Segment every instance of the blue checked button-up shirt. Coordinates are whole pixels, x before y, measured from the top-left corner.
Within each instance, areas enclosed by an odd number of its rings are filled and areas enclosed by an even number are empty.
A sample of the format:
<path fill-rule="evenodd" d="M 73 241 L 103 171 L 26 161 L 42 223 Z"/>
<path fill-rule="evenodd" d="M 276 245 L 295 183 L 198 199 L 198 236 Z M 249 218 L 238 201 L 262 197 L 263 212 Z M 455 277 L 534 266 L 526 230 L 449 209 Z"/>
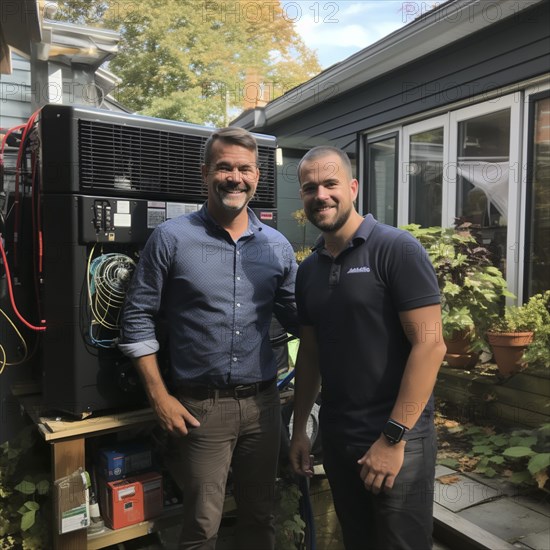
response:
<path fill-rule="evenodd" d="M 249 209 L 249 228 L 236 242 L 209 216 L 205 204 L 200 211 L 172 219 L 159 226 L 152 234 L 142 252 L 126 298 L 119 347 L 125 355 L 133 358 L 157 352 L 159 348 L 156 332 L 161 317 L 167 328 L 172 382 L 179 384 L 223 386 L 258 382 L 274 378 L 277 369 L 269 339 L 269 328 L 274 310 L 286 329 L 295 332 L 297 325 L 294 292 L 294 284 L 297 267 L 291 245 L 281 233 L 261 223 Z"/>

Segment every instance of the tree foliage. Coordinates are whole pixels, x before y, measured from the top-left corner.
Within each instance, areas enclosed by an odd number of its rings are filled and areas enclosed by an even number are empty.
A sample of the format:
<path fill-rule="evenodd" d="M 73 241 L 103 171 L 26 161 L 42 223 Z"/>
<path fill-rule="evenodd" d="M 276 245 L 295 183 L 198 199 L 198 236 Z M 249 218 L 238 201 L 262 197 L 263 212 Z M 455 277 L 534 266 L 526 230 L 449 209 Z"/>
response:
<path fill-rule="evenodd" d="M 321 72 L 316 53 L 305 46 L 294 28 L 295 14 L 289 15 L 280 2 L 257 0 L 212 1 L 206 0 L 71 0 L 59 3 L 58 19 L 118 30 L 122 37 L 118 53 L 109 63 L 109 69 L 123 79 L 115 96 L 123 104 L 131 109 L 148 115 L 197 123 L 223 125 L 240 110 L 252 104 L 257 98 L 271 100 Z"/>

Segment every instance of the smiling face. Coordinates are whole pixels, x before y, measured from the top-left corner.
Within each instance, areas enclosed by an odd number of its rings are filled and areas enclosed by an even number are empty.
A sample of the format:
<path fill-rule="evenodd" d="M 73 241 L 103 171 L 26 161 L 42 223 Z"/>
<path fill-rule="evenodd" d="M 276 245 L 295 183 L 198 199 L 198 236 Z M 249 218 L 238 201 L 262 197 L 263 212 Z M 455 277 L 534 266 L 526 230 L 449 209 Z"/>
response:
<path fill-rule="evenodd" d="M 202 170 L 203 178 L 208 188 L 208 208 L 214 218 L 227 218 L 228 214 L 237 215 L 244 210 L 256 191 L 259 178 L 259 172 L 255 152 L 239 145 L 227 143 L 222 140 L 218 140 L 212 144 L 210 159 L 208 165 L 203 165 Z"/>
<path fill-rule="evenodd" d="M 329 153 L 324 155 L 305 160 L 300 165 L 300 191 L 304 206 L 304 210 L 309 221 L 323 232 L 328 233 L 334 233 L 341 229 L 348 220 L 353 210 L 353 202 L 357 196 L 358 188 L 358 181 L 352 178 L 350 171 L 345 167 L 337 154 Z"/>

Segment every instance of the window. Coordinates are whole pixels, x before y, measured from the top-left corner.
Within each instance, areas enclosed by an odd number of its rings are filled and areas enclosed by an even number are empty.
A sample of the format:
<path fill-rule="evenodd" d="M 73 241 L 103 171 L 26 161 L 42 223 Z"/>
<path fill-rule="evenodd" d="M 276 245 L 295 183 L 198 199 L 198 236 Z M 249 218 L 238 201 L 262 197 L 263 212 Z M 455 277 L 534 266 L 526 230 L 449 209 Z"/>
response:
<path fill-rule="evenodd" d="M 494 264 L 506 274 L 506 261 L 509 180 L 510 168 L 510 110 L 507 109 L 460 121 L 457 127 L 457 162 L 456 166 L 457 176 L 456 217 L 480 227 L 483 239 L 492 251 Z"/>
<path fill-rule="evenodd" d="M 530 296 L 544 291 L 550 288 L 550 95 L 546 93 L 532 96 L 529 106 L 529 121 L 527 179 L 526 183 L 527 191 L 527 199 L 525 265 L 526 269 L 524 302 Z"/>
<path fill-rule="evenodd" d="M 409 161 L 408 165 L 409 185 L 409 222 L 418 224 L 425 227 L 441 225 L 442 207 L 443 165 L 443 128 L 439 127 L 431 130 L 410 135 L 409 140 Z"/>
<path fill-rule="evenodd" d="M 509 289 L 518 296 L 525 280 L 520 269 L 522 253 L 519 243 L 523 243 L 522 226 L 520 222 L 522 195 L 521 178 L 525 176 L 521 166 L 521 110 L 523 93 L 515 93 L 476 103 L 413 123 L 395 127 L 382 133 L 369 135 L 366 148 L 367 170 L 367 208 L 380 220 L 392 225 L 418 224 L 422 226 L 452 226 L 457 219 L 470 222 L 480 228 L 484 244 L 493 252 L 493 261 L 506 277 Z M 538 206 L 540 198 L 533 198 L 538 212 L 533 214 L 531 227 L 533 258 L 548 258 L 550 237 L 544 228 L 548 222 L 548 210 Z M 533 147 L 533 167 L 537 166 L 537 175 L 533 184 L 533 195 L 548 197 L 548 172 L 549 146 L 539 140 Z M 533 289 L 548 284 L 548 271 L 542 272 L 544 263 L 533 267 L 532 280 Z M 543 128 L 547 122 L 547 115 L 538 114 L 539 127 Z M 548 102 L 541 102 L 537 112 L 544 113 Z"/>
<path fill-rule="evenodd" d="M 414 223 L 424 227 L 441 226 L 446 194 L 444 177 L 448 147 L 447 141 L 448 127 L 448 115 L 443 115 L 403 127 L 403 160 L 401 174 L 401 180 L 403 184 L 403 193 L 401 193 L 400 212 L 398 218 L 400 224 Z"/>
<path fill-rule="evenodd" d="M 368 182 L 367 209 L 378 221 L 391 225 L 396 225 L 397 221 L 396 196 L 397 178 L 396 172 L 397 160 L 397 134 L 367 143 Z"/>

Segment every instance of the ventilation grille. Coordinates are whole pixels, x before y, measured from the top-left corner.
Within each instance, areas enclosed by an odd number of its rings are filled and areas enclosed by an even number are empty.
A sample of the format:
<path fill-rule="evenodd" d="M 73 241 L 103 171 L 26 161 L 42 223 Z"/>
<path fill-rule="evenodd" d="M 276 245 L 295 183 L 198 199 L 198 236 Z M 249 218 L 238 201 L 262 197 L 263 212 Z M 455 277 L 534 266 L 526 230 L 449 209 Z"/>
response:
<path fill-rule="evenodd" d="M 92 120 L 79 119 L 78 123 L 80 188 L 82 192 L 97 193 L 144 195 L 148 198 L 200 202 L 206 200 L 206 192 L 201 180 L 201 163 L 203 148 L 208 136 L 198 136 L 156 129 L 120 125 Z M 275 207 L 275 149 L 259 145 L 261 178 L 252 206 Z"/>

